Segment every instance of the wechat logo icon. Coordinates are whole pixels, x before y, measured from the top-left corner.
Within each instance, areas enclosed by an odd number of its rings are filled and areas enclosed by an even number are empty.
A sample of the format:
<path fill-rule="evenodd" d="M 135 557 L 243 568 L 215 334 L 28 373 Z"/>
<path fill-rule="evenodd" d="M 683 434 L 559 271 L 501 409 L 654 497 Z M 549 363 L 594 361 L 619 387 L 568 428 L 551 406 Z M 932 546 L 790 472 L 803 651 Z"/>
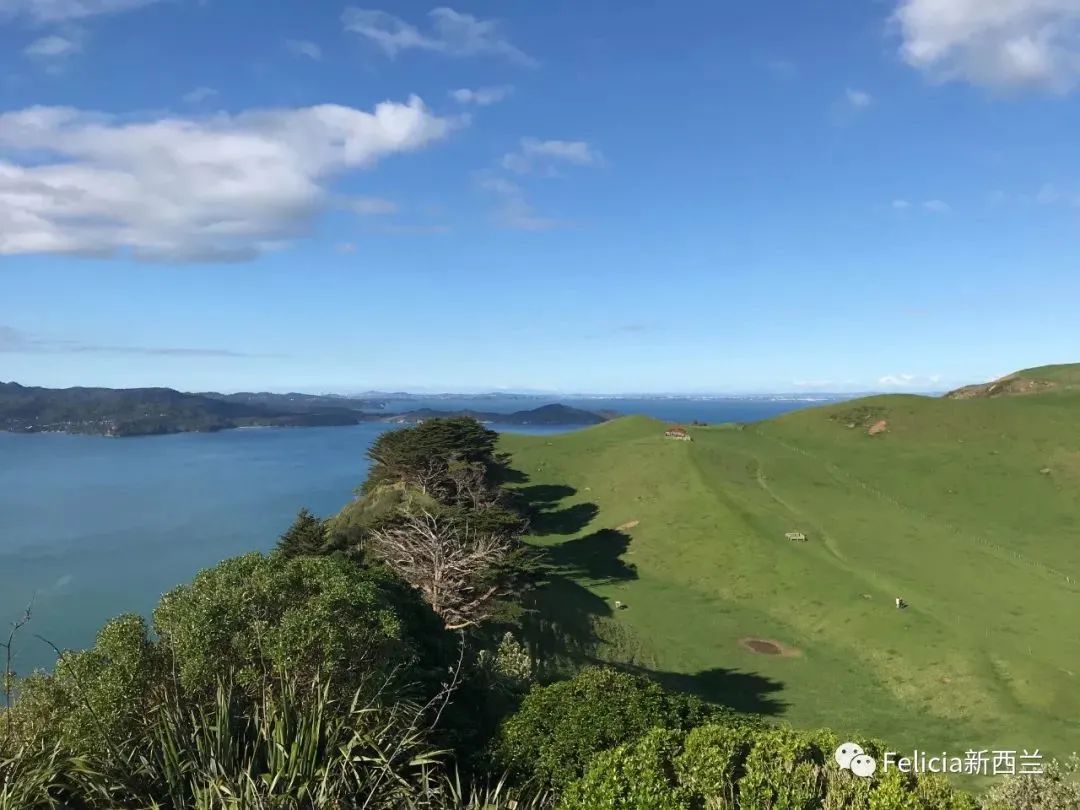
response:
<path fill-rule="evenodd" d="M 866 754 L 862 747 L 852 742 L 845 742 L 838 747 L 834 755 L 835 760 L 841 769 L 849 770 L 857 776 L 865 778 L 871 777 L 876 772 L 877 764 L 873 757 Z"/>

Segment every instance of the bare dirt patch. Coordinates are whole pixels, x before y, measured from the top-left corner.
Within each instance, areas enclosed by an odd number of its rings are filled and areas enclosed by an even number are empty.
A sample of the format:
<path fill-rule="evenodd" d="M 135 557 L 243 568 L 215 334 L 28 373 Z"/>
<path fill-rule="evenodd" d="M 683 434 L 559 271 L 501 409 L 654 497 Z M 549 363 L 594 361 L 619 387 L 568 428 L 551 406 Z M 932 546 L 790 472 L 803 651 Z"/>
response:
<path fill-rule="evenodd" d="M 787 657 L 797 657 L 802 655 L 802 651 L 784 644 L 778 641 L 751 637 L 739 639 L 739 645 L 748 650 L 755 653 L 774 656 Z"/>
<path fill-rule="evenodd" d="M 640 521 L 638 520 L 632 520 L 617 527 L 616 528 L 617 531 L 624 531 L 635 528 L 639 525 Z"/>

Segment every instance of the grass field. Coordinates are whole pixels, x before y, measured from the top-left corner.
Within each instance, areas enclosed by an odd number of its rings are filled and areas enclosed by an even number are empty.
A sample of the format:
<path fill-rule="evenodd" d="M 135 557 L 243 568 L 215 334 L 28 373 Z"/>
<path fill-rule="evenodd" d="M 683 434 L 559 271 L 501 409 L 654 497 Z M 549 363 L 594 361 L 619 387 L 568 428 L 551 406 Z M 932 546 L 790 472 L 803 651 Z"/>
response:
<path fill-rule="evenodd" d="M 690 428 L 693 442 L 666 440 L 662 423 L 634 416 L 564 436 L 504 436 L 503 445 L 528 480 L 518 486 L 537 511 L 536 542 L 549 546 L 561 574 L 542 595 L 544 643 L 578 656 L 620 662 L 722 703 L 779 716 L 797 726 L 819 726 L 881 738 L 897 748 L 962 754 L 968 749 L 1034 750 L 1062 756 L 1080 748 L 1080 393 L 1064 387 L 1035 395 L 956 400 L 909 396 L 882 396 L 793 413 L 754 425 Z M 761 654 L 746 647 L 748 637 L 779 642 L 785 655 Z M 866 427 L 881 418 L 889 424 L 883 434 L 869 437 Z M 805 532 L 806 543 L 784 538 L 788 531 Z M 910 607 L 896 610 L 897 595 Z"/>

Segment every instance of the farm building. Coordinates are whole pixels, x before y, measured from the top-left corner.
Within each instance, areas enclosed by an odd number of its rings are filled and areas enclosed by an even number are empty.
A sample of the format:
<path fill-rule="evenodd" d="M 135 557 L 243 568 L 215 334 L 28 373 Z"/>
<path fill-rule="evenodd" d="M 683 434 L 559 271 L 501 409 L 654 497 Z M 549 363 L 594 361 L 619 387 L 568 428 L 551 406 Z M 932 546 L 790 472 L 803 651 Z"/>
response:
<path fill-rule="evenodd" d="M 664 435 L 668 438 L 686 441 L 691 441 L 691 438 L 686 429 L 680 426 L 674 426 L 665 431 Z"/>

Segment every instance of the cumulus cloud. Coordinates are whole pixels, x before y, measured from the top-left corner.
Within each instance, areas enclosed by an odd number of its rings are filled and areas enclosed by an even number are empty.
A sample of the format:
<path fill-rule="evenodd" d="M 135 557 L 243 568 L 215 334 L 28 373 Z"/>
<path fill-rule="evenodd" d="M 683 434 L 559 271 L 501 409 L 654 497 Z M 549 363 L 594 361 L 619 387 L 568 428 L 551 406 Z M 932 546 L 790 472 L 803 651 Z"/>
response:
<path fill-rule="evenodd" d="M 532 138 L 522 138 L 517 151 L 505 154 L 500 163 L 504 169 L 520 174 L 527 174 L 539 168 L 550 173 L 555 171 L 555 163 L 566 163 L 581 166 L 598 166 L 603 164 L 603 156 L 585 141 L 543 140 Z"/>
<path fill-rule="evenodd" d="M 465 105 L 472 104 L 478 106 L 489 106 L 505 99 L 513 92 L 512 86 L 499 86 L 474 89 L 462 88 L 451 91 L 449 95 L 454 101 Z"/>
<path fill-rule="evenodd" d="M 303 40 L 286 40 L 286 47 L 292 55 L 300 56 L 317 61 L 322 60 L 322 50 L 320 46 L 314 42 Z"/>
<path fill-rule="evenodd" d="M 923 205 L 923 209 L 931 213 L 942 214 L 951 212 L 951 206 L 947 203 L 938 199 L 932 199 L 924 202 Z"/>
<path fill-rule="evenodd" d="M 387 12 L 380 10 L 348 7 L 342 17 L 345 29 L 371 42 L 387 55 L 393 57 L 405 50 L 423 50 L 458 57 L 483 56 L 497 56 L 525 66 L 536 66 L 536 61 L 511 43 L 502 33 L 497 22 L 478 18 L 446 7 L 435 8 L 429 14 L 429 25 L 426 31 Z"/>
<path fill-rule="evenodd" d="M 901 56 L 907 63 L 939 80 L 959 80 L 997 89 L 1038 88 L 1064 92 L 1075 86 L 1080 77 L 1080 4 L 1075 0 L 900 0 L 892 19 L 901 36 Z"/>
<path fill-rule="evenodd" d="M 99 354 L 195 357 L 246 357 L 265 356 L 225 349 L 213 348 L 163 347 L 105 345 L 73 340 L 54 339 L 37 336 L 9 326 L 0 325 L 0 353 L 41 354 Z"/>
<path fill-rule="evenodd" d="M 371 167 L 387 156 L 420 149 L 446 136 L 459 121 L 432 114 L 415 95 L 406 103 L 382 102 L 371 112 L 335 105 L 263 110 L 201 118 L 171 117 L 138 122 L 69 108 L 35 107 L 0 115 L 0 254 L 43 253 L 106 255 L 127 252 L 139 258 L 176 261 L 242 260 L 281 246 L 302 233 L 332 199 L 328 184 L 342 173 Z"/>
<path fill-rule="evenodd" d="M 4 18 L 24 17 L 37 22 L 54 22 L 79 19 L 100 15 L 128 11 L 155 3 L 160 0 L 0 0 L 0 21 Z"/>

